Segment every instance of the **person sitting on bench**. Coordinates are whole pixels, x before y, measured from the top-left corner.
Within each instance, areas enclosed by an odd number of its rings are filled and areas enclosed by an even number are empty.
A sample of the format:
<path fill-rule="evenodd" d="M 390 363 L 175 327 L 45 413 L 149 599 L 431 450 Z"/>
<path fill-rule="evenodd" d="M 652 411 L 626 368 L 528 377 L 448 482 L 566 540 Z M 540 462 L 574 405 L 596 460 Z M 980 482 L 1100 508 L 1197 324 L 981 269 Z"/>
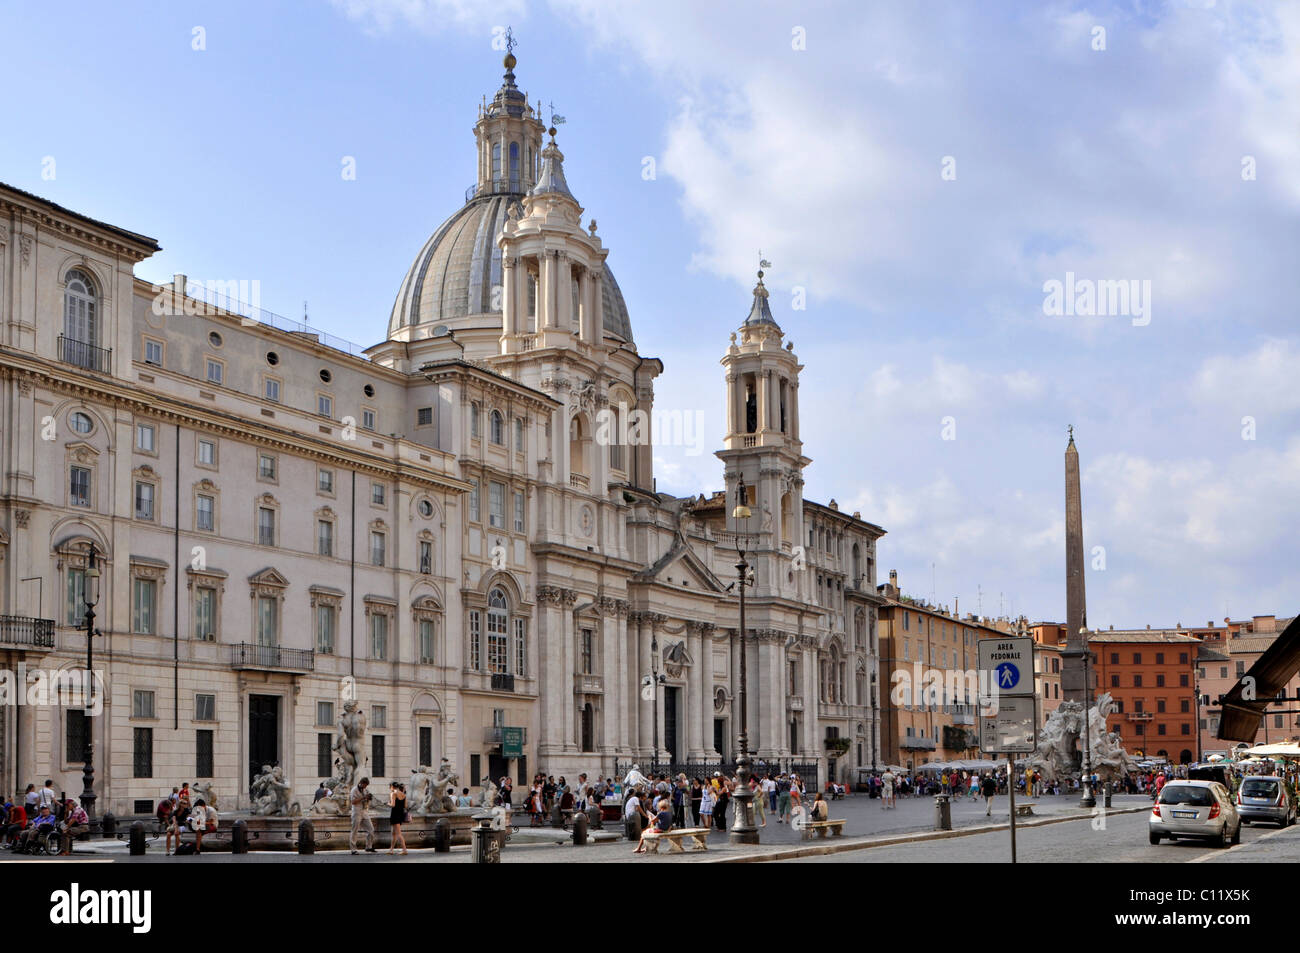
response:
<path fill-rule="evenodd" d="M 19 853 L 30 852 L 34 853 L 40 850 L 41 840 L 56 829 L 57 821 L 49 806 L 45 805 L 40 808 L 40 813 L 32 819 L 28 826 L 19 836 L 16 849 Z"/>
<path fill-rule="evenodd" d="M 816 796 L 815 800 L 811 808 L 811 820 L 815 822 L 821 822 L 829 820 L 829 806 L 823 794 L 820 791 Z"/>
<path fill-rule="evenodd" d="M 87 814 L 74 798 L 67 798 L 64 821 L 59 825 L 62 831 L 62 854 L 69 856 L 72 852 L 72 842 L 74 838 L 89 831 L 89 819 Z"/>
<path fill-rule="evenodd" d="M 670 802 L 667 798 L 661 798 L 655 806 L 656 813 L 653 827 L 642 832 L 638 845 L 633 853 L 646 853 L 645 838 L 647 833 L 666 833 L 673 829 L 673 814 Z"/>
<path fill-rule="evenodd" d="M 201 846 L 204 833 L 212 833 L 216 831 L 218 822 L 218 816 L 215 809 L 207 806 L 205 801 L 201 798 L 196 801 L 189 818 L 189 824 L 195 834 L 195 854 L 201 853 Z"/>

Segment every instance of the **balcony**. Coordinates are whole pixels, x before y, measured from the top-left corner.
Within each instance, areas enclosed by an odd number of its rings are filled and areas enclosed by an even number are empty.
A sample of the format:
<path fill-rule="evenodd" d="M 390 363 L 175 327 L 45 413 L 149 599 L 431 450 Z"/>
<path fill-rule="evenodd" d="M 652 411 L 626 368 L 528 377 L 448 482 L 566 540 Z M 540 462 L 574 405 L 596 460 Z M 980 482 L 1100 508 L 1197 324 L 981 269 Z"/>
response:
<path fill-rule="evenodd" d="M 522 195 L 528 190 L 529 186 L 527 181 L 520 176 L 498 177 L 482 184 L 473 184 L 466 189 L 465 198 L 466 204 L 476 197 L 493 194 Z"/>
<path fill-rule="evenodd" d="M 587 674 L 579 674 L 575 676 L 575 692 L 582 694 L 603 694 L 603 677 L 599 675 Z"/>
<path fill-rule="evenodd" d="M 803 699 L 801 695 L 787 694 L 787 701 L 789 710 L 795 712 L 803 711 L 804 707 Z"/>
<path fill-rule="evenodd" d="M 1131 722 L 1144 722 L 1153 720 L 1155 714 L 1151 712 L 1130 712 L 1126 714 L 1126 719 Z"/>
<path fill-rule="evenodd" d="M 500 745 L 503 741 L 503 726 L 484 727 L 484 743 L 488 745 Z M 526 732 L 526 728 L 521 727 L 514 730 L 521 732 L 521 743 L 527 745 Z"/>
<path fill-rule="evenodd" d="M 967 709 L 965 710 L 955 710 L 952 716 L 952 721 L 955 726 L 973 726 L 975 723 L 975 716 L 972 710 Z"/>
<path fill-rule="evenodd" d="M 54 648 L 54 620 L 5 615 L 0 617 L 0 646 L 12 648 Z"/>
<path fill-rule="evenodd" d="M 265 670 L 298 672 L 315 671 L 315 651 L 308 649 L 302 649 L 244 643 L 231 645 L 231 667 L 236 670 Z"/>
<path fill-rule="evenodd" d="M 912 737 L 905 737 L 900 742 L 900 748 L 906 750 L 923 750 L 932 751 L 936 749 L 936 739 L 932 738 Z"/>
<path fill-rule="evenodd" d="M 570 478 L 570 482 L 572 486 L 583 489 L 587 489 L 591 483 L 587 475 L 577 473 L 571 473 Z"/>
<path fill-rule="evenodd" d="M 515 692 L 515 676 L 506 674 L 492 674 L 490 686 L 492 691 L 511 692 Z"/>
<path fill-rule="evenodd" d="M 60 335 L 58 339 L 59 360 L 89 370 L 107 374 L 111 366 L 111 350 L 97 347 L 87 342 L 83 342 Z"/>

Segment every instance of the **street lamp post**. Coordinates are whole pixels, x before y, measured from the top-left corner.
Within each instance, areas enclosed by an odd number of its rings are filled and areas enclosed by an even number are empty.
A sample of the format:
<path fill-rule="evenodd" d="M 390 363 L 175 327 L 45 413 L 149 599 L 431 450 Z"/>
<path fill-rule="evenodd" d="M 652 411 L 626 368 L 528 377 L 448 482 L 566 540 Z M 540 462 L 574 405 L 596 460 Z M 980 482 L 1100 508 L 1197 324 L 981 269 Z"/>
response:
<path fill-rule="evenodd" d="M 85 606 L 84 621 L 87 641 L 85 697 L 86 705 L 84 723 L 85 738 L 83 776 L 83 790 L 80 796 L 81 806 L 92 819 L 95 813 L 94 770 L 93 760 L 94 752 L 92 721 L 92 699 L 94 690 L 93 647 L 95 608 L 100 598 L 100 572 L 97 565 L 95 545 L 91 543 L 88 549 L 83 597 Z"/>
<path fill-rule="evenodd" d="M 740 661 L 739 674 L 739 721 L 737 771 L 737 789 L 734 795 L 735 815 L 729 838 L 731 844 L 759 844 L 759 830 L 753 822 L 752 807 L 753 793 L 750 788 L 750 763 L 747 727 L 747 682 L 745 596 L 749 567 L 745 557 L 744 535 L 738 531 L 736 537 L 738 557 L 736 568 L 738 572 Z M 742 474 L 739 481 L 736 505 L 731 513 L 734 520 L 747 520 L 753 515 L 747 503 L 747 494 Z"/>
<path fill-rule="evenodd" d="M 1091 712 L 1093 692 L 1089 667 L 1091 659 L 1091 650 L 1087 640 L 1087 633 L 1085 629 L 1082 633 L 1084 640 L 1083 658 L 1085 682 L 1084 721 L 1084 758 L 1080 808 L 1094 808 L 1096 804 L 1095 794 L 1092 788 L 1092 769 L 1090 743 L 1091 739 Z"/>
<path fill-rule="evenodd" d="M 651 689 L 653 705 L 653 750 L 651 771 L 653 775 L 659 760 L 660 751 L 659 740 L 658 705 L 660 687 L 666 683 L 668 677 L 658 671 L 658 649 L 657 636 L 652 633 L 651 654 L 651 674 L 644 677 L 642 681 L 643 686 Z"/>

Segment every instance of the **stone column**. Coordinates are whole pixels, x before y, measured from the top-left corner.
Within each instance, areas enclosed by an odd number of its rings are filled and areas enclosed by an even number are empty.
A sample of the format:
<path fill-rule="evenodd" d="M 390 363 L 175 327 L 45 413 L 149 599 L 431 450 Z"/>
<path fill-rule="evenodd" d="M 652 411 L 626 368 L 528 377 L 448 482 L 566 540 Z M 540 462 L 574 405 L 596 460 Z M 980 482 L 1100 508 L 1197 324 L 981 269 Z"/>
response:
<path fill-rule="evenodd" d="M 1061 689 L 1064 700 L 1086 703 L 1088 692 L 1082 654 L 1089 647 L 1081 632 L 1086 626 L 1086 607 L 1084 573 L 1085 569 L 1082 528 L 1079 456 L 1071 433 L 1065 456 L 1065 474 L 1066 596 L 1067 600 L 1066 623 L 1066 652 L 1062 653 Z"/>
<path fill-rule="evenodd" d="M 537 296 L 538 327 L 549 330 L 556 328 L 558 316 L 555 309 L 556 260 L 554 252 L 544 251 L 539 258 L 540 270 L 540 278 Z"/>
<path fill-rule="evenodd" d="M 555 291 L 556 318 L 555 325 L 560 329 L 570 332 L 574 330 L 574 317 L 572 313 L 572 268 L 567 254 L 562 251 L 557 253 L 555 267 L 556 276 Z"/>
<path fill-rule="evenodd" d="M 563 746 L 563 735 L 560 728 L 563 717 L 560 674 L 562 661 L 562 642 L 564 629 L 561 589 L 546 585 L 538 587 L 540 633 L 538 641 L 541 695 L 540 704 L 543 714 L 538 742 L 538 754 L 540 759 L 559 753 Z"/>
<path fill-rule="evenodd" d="M 712 731 L 714 679 L 713 656 L 713 628 L 711 624 L 701 629 L 701 647 L 699 659 L 699 678 L 697 691 L 699 695 L 698 734 L 701 756 L 707 760 L 716 759 L 716 753 L 713 749 Z"/>
<path fill-rule="evenodd" d="M 519 257 L 514 255 L 505 255 L 502 260 L 503 272 L 502 295 L 501 299 L 503 314 L 501 353 L 510 353 L 518 350 L 518 343 L 515 339 L 519 329 L 520 316 L 516 306 Z"/>
<path fill-rule="evenodd" d="M 563 593 L 563 628 L 561 642 L 561 657 L 558 677 L 554 683 L 556 690 L 562 697 L 561 715 L 562 735 L 565 751 L 575 751 L 579 746 L 575 739 L 577 727 L 574 685 L 574 673 L 576 669 L 574 654 L 575 646 L 575 622 L 573 608 L 578 595 L 574 590 L 566 589 Z"/>

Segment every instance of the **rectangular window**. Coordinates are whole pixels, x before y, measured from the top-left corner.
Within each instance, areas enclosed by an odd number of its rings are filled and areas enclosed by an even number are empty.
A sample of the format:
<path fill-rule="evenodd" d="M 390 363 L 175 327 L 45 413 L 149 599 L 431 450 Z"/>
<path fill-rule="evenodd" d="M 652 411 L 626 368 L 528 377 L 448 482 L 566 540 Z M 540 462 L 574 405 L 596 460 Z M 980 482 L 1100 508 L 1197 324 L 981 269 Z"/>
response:
<path fill-rule="evenodd" d="M 514 445 L 515 451 L 520 453 L 524 452 L 524 423 L 522 418 L 514 418 Z"/>
<path fill-rule="evenodd" d="M 206 439 L 198 439 L 198 464 L 206 466 L 216 466 L 216 445 L 215 441 Z"/>
<path fill-rule="evenodd" d="M 332 419 L 332 396 L 318 393 L 318 406 L 317 413 L 321 416 Z"/>
<path fill-rule="evenodd" d="M 1111 678 L 1111 687 L 1117 688 L 1120 687 L 1120 676 L 1112 673 Z"/>
<path fill-rule="evenodd" d="M 265 507 L 258 507 L 258 544 L 265 546 L 275 546 L 275 510 Z"/>
<path fill-rule="evenodd" d="M 493 611 L 488 613 L 487 624 L 487 637 L 488 641 L 487 652 L 488 670 L 490 674 L 508 674 L 509 654 L 508 636 L 506 628 L 506 615 L 502 612 Z"/>
<path fill-rule="evenodd" d="M 145 363 L 161 367 L 163 358 L 163 348 L 160 342 L 149 340 L 145 340 Z"/>
<path fill-rule="evenodd" d="M 1156 652 L 1155 655 L 1155 660 L 1157 665 L 1164 665 L 1164 652 Z"/>
<path fill-rule="evenodd" d="M 419 755 L 418 764 L 431 764 L 433 760 L 432 753 L 433 749 L 432 742 L 432 728 L 428 726 L 421 726 L 419 729 L 418 741 Z"/>
<path fill-rule="evenodd" d="M 277 469 L 275 456 L 268 454 L 259 454 L 258 473 L 259 479 L 266 480 L 275 480 Z"/>
<path fill-rule="evenodd" d="M 471 437 L 476 439 L 480 437 L 480 418 L 481 410 L 480 405 L 476 402 L 472 402 L 470 408 L 470 425 Z"/>
<path fill-rule="evenodd" d="M 362 414 L 362 429 L 373 432 L 376 428 L 376 415 L 375 411 L 367 409 L 363 409 Z"/>
<path fill-rule="evenodd" d="M 1134 687 L 1142 687 L 1142 674 L 1134 674 Z"/>
<path fill-rule="evenodd" d="M 201 494 L 196 497 L 196 527 L 197 531 L 213 532 L 215 527 L 215 500 L 212 496 Z"/>
<path fill-rule="evenodd" d="M 1190 713 L 1190 701 L 1187 699 L 1180 699 L 1180 709 L 1181 713 Z"/>
<path fill-rule="evenodd" d="M 75 506 L 89 507 L 91 504 L 90 500 L 91 490 L 91 472 L 88 468 L 73 466 L 70 470 L 70 505 Z"/>
<path fill-rule="evenodd" d="M 592 674 L 594 639 L 594 633 L 592 629 L 584 628 L 581 631 L 580 660 L 581 658 L 581 674 Z"/>
<path fill-rule="evenodd" d="M 134 727 L 133 732 L 133 778 L 153 778 L 153 737 L 151 728 L 143 727 Z"/>
<path fill-rule="evenodd" d="M 318 555 L 329 557 L 334 556 L 333 537 L 333 523 L 328 520 L 318 520 L 317 524 L 318 528 Z"/>
<path fill-rule="evenodd" d="M 1156 683 L 1157 687 L 1165 687 L 1165 677 L 1163 673 L 1156 674 Z"/>
<path fill-rule="evenodd" d="M 432 664 L 436 663 L 435 650 L 436 640 L 434 620 L 428 619 L 420 619 L 417 625 L 420 657 L 420 663 Z"/>
<path fill-rule="evenodd" d="M 372 705 L 370 709 L 370 728 L 383 730 L 387 728 L 387 721 L 386 717 L 387 709 L 387 705 Z"/>
<path fill-rule="evenodd" d="M 417 408 L 417 426 L 431 426 L 433 422 L 433 411 L 431 407 Z"/>
<path fill-rule="evenodd" d="M 481 613 L 473 610 L 470 614 L 470 668 L 475 671 L 482 671 L 481 656 Z"/>
<path fill-rule="evenodd" d="M 334 703 L 329 701 L 317 701 L 316 706 L 316 725 L 321 726 L 332 726 L 334 723 Z"/>
<path fill-rule="evenodd" d="M 371 659 L 387 659 L 388 637 L 388 615 L 374 611 L 371 615 Z"/>
<path fill-rule="evenodd" d="M 428 541 L 419 541 L 419 572 L 423 574 L 430 574 L 432 571 L 432 543 Z"/>
<path fill-rule="evenodd" d="M 133 690 L 133 698 L 132 717 L 151 719 L 155 717 L 155 693 L 150 690 Z"/>
<path fill-rule="evenodd" d="M 1157 725 L 1157 735 L 1162 736 L 1166 735 L 1166 731 L 1167 727 L 1165 723 L 1161 723 Z"/>
<path fill-rule="evenodd" d="M 1138 665 L 1142 664 L 1142 658 L 1141 653 L 1134 652 L 1133 655 L 1133 664 Z"/>
<path fill-rule="evenodd" d="M 280 381 L 275 378 L 264 378 L 264 396 L 266 400 L 279 403 L 280 399 Z"/>
<path fill-rule="evenodd" d="M 86 731 L 87 725 L 86 714 L 83 709 L 68 708 L 66 714 L 65 753 L 65 761 L 70 764 L 84 764 L 85 758 Z"/>
<path fill-rule="evenodd" d="M 514 674 L 518 677 L 526 677 L 528 668 L 527 663 L 527 621 L 523 619 L 516 619 L 514 624 L 515 636 L 515 670 Z"/>
<path fill-rule="evenodd" d="M 136 449 L 143 452 L 150 453 L 155 453 L 156 433 L 154 425 L 144 424 L 137 424 L 136 429 Z"/>
<path fill-rule="evenodd" d="M 67 582 L 65 624 L 70 625 L 78 625 L 83 622 L 85 613 L 85 569 L 70 567 L 67 572 Z"/>
<path fill-rule="evenodd" d="M 209 383 L 220 385 L 223 383 L 224 369 L 222 364 L 218 361 L 211 359 L 207 359 L 207 379 Z"/>
<path fill-rule="evenodd" d="M 215 641 L 216 589 L 211 587 L 202 586 L 195 589 L 195 624 L 194 635 L 197 640 L 206 641 Z"/>
<path fill-rule="evenodd" d="M 472 479 L 469 497 L 469 517 L 471 522 L 480 522 L 479 480 Z"/>
<path fill-rule="evenodd" d="M 378 532 L 371 532 L 370 537 L 370 544 L 371 562 L 373 566 L 381 567 L 385 565 L 385 559 L 386 539 L 385 534 Z"/>
<path fill-rule="evenodd" d="M 373 505 L 382 506 L 386 504 L 386 489 L 385 484 L 379 483 L 372 483 L 371 490 L 371 501 Z"/>
<path fill-rule="evenodd" d="M 1179 675 L 1179 683 L 1180 687 L 1189 687 L 1189 676 L 1185 673 Z"/>
<path fill-rule="evenodd" d="M 493 481 L 489 483 L 489 526 L 497 528 L 504 528 L 505 524 L 504 509 L 505 486 L 501 483 Z"/>
<path fill-rule="evenodd" d="M 214 777 L 214 732 L 209 729 L 197 729 L 196 734 L 196 767 L 195 771 L 196 777 L 205 778 Z"/>
<path fill-rule="evenodd" d="M 385 736 L 379 735 L 372 735 L 371 773 L 378 777 L 382 777 L 386 775 L 385 750 Z"/>
<path fill-rule="evenodd" d="M 1191 731 L 1191 727 L 1190 723 L 1180 723 L 1180 733 L 1185 736 L 1190 735 Z M 1280 719 L 1277 726 L 1280 727 Z"/>
<path fill-rule="evenodd" d="M 258 645 L 267 647 L 276 645 L 278 641 L 278 598 L 271 596 L 260 596 L 257 601 L 257 633 Z"/>
<path fill-rule="evenodd" d="M 333 757 L 333 735 L 329 733 L 317 733 L 317 775 L 322 779 L 330 777 L 334 774 Z"/>
<path fill-rule="evenodd" d="M 202 693 L 196 693 L 195 698 L 195 711 L 194 720 L 199 721 L 216 721 L 215 705 L 216 694 Z"/>
<path fill-rule="evenodd" d="M 316 652 L 329 655 L 334 653 L 336 615 L 334 607 L 327 605 L 317 605 L 316 610 Z M 332 714 L 328 723 L 332 723 L 333 719 Z"/>
<path fill-rule="evenodd" d="M 334 473 L 332 470 L 323 468 L 318 470 L 318 491 L 323 493 L 332 494 L 334 491 Z"/>
<path fill-rule="evenodd" d="M 514 531 L 522 534 L 525 530 L 525 498 L 523 493 L 516 491 L 513 496 L 514 500 Z"/>
<path fill-rule="evenodd" d="M 133 602 L 132 631 L 141 634 L 155 634 L 155 581 L 151 579 L 137 579 L 133 580 Z"/>
<path fill-rule="evenodd" d="M 138 482 L 135 485 L 135 518 L 141 520 L 152 521 L 154 517 L 154 497 L 155 489 L 152 483 Z"/>

